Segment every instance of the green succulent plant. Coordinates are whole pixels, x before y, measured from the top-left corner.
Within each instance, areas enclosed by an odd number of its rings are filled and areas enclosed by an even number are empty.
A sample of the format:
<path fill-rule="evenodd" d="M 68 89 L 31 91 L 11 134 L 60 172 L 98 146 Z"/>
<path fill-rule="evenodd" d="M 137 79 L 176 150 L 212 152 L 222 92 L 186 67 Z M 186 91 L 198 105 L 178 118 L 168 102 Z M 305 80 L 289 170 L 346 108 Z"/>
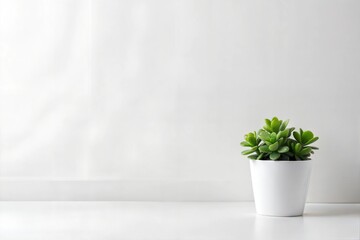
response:
<path fill-rule="evenodd" d="M 264 160 L 310 160 L 310 156 L 314 153 L 313 150 L 317 150 L 319 148 L 309 145 L 320 139 L 314 135 L 310 130 L 304 131 L 300 128 L 298 133 L 293 127 L 287 128 L 289 120 L 284 121 L 280 120 L 276 117 L 273 117 L 272 120 L 268 119 L 265 119 L 265 126 L 257 132 L 251 132 L 245 135 L 245 139 L 239 145 L 250 148 L 242 151 L 242 155 L 247 155 L 249 159 Z"/>

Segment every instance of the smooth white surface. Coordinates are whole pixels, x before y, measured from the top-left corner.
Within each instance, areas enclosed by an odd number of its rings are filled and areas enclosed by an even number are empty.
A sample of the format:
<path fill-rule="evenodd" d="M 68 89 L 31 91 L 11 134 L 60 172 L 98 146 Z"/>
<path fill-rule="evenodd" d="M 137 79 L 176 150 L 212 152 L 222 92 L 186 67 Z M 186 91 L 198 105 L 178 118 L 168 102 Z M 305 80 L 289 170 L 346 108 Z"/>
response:
<path fill-rule="evenodd" d="M 10 191 L 0 192 L 1 199 L 8 199 L 17 195 L 19 199 L 51 197 L 73 199 L 84 189 L 103 189 L 106 199 L 120 199 L 119 191 L 128 199 L 133 196 L 139 200 L 153 199 L 164 200 L 164 191 L 174 200 L 191 199 L 200 192 L 198 199 L 252 200 L 252 193 L 248 161 L 241 157 L 239 144 L 244 134 L 263 126 L 262 118 L 276 116 L 291 119 L 290 125 L 311 129 L 320 137 L 318 144 L 320 151 L 316 152 L 308 200 L 315 202 L 360 202 L 359 180 L 360 158 L 360 71 L 359 67 L 360 57 L 360 0 L 303 0 L 299 1 L 265 0 L 183 0 L 120 0 L 0 0 L 0 183 Z M 136 185 L 155 190 L 127 194 Z M 116 190 L 103 183 L 108 180 L 119 184 Z M 89 190 L 83 199 L 91 200 L 95 194 Z M 205 183 L 204 187 L 186 188 L 199 182 Z M 184 194 L 178 194 L 179 189 L 187 189 Z M 82 183 L 70 185 L 71 181 Z M 40 196 L 33 192 L 44 192 Z M 59 195 L 51 195 L 56 190 Z"/>
<path fill-rule="evenodd" d="M 298 216 L 303 214 L 309 181 L 313 160 L 303 161 L 272 161 L 250 160 L 249 159 L 255 203 L 257 213 L 264 215 L 277 216 Z"/>
<path fill-rule="evenodd" d="M 0 240 L 8 240 L 71 239 L 86 240 L 97 239 L 108 240 L 112 239 L 123 240 L 173 240 L 178 239 L 195 240 L 230 240 L 234 239 L 261 240 L 317 240 L 321 239 L 332 240 L 360 240 L 360 204 L 307 204 L 304 217 L 270 217 L 255 215 L 254 203 L 217 203 L 191 202 L 185 203 L 161 202 L 0 202 Z"/>

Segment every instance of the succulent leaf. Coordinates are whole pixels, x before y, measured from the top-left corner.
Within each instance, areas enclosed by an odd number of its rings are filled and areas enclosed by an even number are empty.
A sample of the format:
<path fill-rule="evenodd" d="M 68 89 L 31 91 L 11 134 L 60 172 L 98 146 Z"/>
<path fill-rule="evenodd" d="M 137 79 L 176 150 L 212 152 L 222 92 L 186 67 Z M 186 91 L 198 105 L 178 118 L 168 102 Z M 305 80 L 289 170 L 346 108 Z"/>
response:
<path fill-rule="evenodd" d="M 299 132 L 294 131 L 293 134 L 294 138 L 300 143 L 301 143 L 301 134 L 300 136 Z"/>
<path fill-rule="evenodd" d="M 276 135 L 275 131 L 274 133 L 273 131 L 270 135 L 270 142 L 275 143 L 276 139 L 277 141 Z"/>
<path fill-rule="evenodd" d="M 288 118 L 287 120 L 283 121 L 281 125 L 280 124 L 280 129 L 281 131 L 285 130 L 289 122 Z"/>
<path fill-rule="evenodd" d="M 266 153 L 260 153 L 257 158 L 257 160 L 261 160 L 265 154 Z"/>
<path fill-rule="evenodd" d="M 281 146 L 283 147 L 279 148 L 278 152 L 281 153 L 285 153 L 289 151 L 289 147 L 287 146 Z"/>
<path fill-rule="evenodd" d="M 252 145 L 248 142 L 246 141 L 244 141 L 239 144 L 242 146 L 247 147 L 251 147 L 254 145 Z"/>
<path fill-rule="evenodd" d="M 293 127 L 288 129 L 289 131 L 289 133 L 287 137 L 290 137 L 292 132 L 296 129 Z"/>
<path fill-rule="evenodd" d="M 270 133 L 269 133 L 265 131 L 261 131 L 259 134 L 259 139 L 260 137 L 263 141 L 267 141 L 270 140 Z"/>
<path fill-rule="evenodd" d="M 267 119 L 265 119 L 266 126 L 271 127 L 271 120 Z"/>
<path fill-rule="evenodd" d="M 262 153 L 270 153 L 271 151 L 267 145 L 264 145 L 259 147 L 259 151 Z"/>
<path fill-rule="evenodd" d="M 282 138 L 283 136 L 283 138 L 288 136 L 289 134 L 289 129 L 285 129 L 287 130 L 279 131 L 277 135 L 277 139 Z"/>
<path fill-rule="evenodd" d="M 311 139 L 305 143 L 303 144 L 307 145 L 311 144 L 318 140 L 319 138 L 320 137 L 315 137 Z"/>
<path fill-rule="evenodd" d="M 272 130 L 270 126 L 265 126 L 262 128 L 268 132 L 272 132 Z"/>
<path fill-rule="evenodd" d="M 273 132 L 277 133 L 279 130 L 281 123 L 278 119 L 279 118 L 274 117 L 271 122 L 271 127 L 273 131 Z"/>
<path fill-rule="evenodd" d="M 296 143 L 295 146 L 295 153 L 299 153 L 301 151 L 302 147 L 300 143 Z"/>
<path fill-rule="evenodd" d="M 257 145 L 256 144 L 256 139 L 254 133 L 249 133 L 245 135 L 245 140 L 253 146 Z"/>
<path fill-rule="evenodd" d="M 274 152 L 270 154 L 270 158 L 271 160 L 275 160 L 279 159 L 281 155 L 279 154 L 281 153 L 275 152 Z"/>
<path fill-rule="evenodd" d="M 249 155 L 248 158 L 255 160 L 258 158 L 258 155 L 254 154 L 255 155 Z"/>
<path fill-rule="evenodd" d="M 278 142 L 275 142 L 275 143 L 271 145 L 268 147 L 270 151 L 276 151 L 277 150 L 279 146 Z"/>
<path fill-rule="evenodd" d="M 302 155 L 306 155 L 310 153 L 311 153 L 312 149 L 308 147 L 306 147 L 304 148 L 300 151 L 301 156 Z"/>
<path fill-rule="evenodd" d="M 256 151 L 257 149 L 257 147 L 253 147 L 253 148 L 246 150 L 242 151 L 243 156 L 244 155 L 247 155 L 252 153 Z"/>
<path fill-rule="evenodd" d="M 302 143 L 304 143 L 304 144 L 309 141 L 313 139 L 314 137 L 313 133 L 310 131 L 305 131 L 301 136 Z"/>
<path fill-rule="evenodd" d="M 314 146 L 308 146 L 312 149 L 315 150 L 319 150 L 319 148 Z"/>

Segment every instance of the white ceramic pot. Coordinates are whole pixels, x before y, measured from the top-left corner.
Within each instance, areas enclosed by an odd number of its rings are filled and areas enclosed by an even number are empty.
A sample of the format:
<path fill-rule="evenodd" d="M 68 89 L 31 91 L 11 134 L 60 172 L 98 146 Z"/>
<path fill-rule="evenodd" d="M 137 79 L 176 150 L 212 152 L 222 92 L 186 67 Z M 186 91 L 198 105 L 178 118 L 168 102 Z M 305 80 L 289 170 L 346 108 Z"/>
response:
<path fill-rule="evenodd" d="M 256 209 L 257 213 L 262 215 L 277 216 L 299 216 L 303 214 L 307 194 L 308 184 L 311 172 L 312 160 L 298 161 L 283 161 L 261 160 L 250 160 L 251 175 Z"/>

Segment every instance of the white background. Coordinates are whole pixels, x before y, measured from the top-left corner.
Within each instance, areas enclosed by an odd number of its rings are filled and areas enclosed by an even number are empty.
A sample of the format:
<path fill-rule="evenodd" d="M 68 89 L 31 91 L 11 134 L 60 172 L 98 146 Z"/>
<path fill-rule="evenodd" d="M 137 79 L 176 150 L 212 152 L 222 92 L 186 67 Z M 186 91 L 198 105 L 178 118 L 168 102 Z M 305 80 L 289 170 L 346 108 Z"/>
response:
<path fill-rule="evenodd" d="M 321 149 L 313 156 L 314 164 L 308 198 L 310 202 L 360 202 L 359 180 L 360 160 L 360 0 L 304 0 L 300 1 L 234 0 L 196 0 L 112 1 L 106 0 L 80 1 L 0 0 L 0 199 L 14 200 L 79 199 L 90 200 L 252 200 L 252 193 L 248 160 L 241 156 L 239 143 L 245 133 L 260 128 L 265 117 L 291 118 L 290 125 L 312 130 L 321 138 L 317 144 Z"/>

